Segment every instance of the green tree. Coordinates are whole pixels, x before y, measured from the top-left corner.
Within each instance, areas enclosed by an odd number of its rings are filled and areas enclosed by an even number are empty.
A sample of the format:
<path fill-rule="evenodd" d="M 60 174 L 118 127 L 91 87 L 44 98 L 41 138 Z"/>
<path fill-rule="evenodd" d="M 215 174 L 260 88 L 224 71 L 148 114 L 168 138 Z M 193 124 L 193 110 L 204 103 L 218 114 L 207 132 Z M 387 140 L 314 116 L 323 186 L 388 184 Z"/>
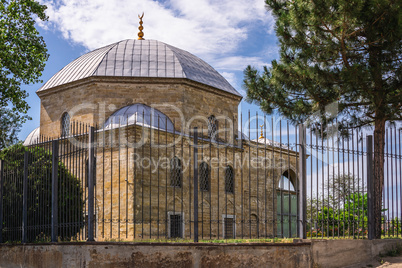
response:
<path fill-rule="evenodd" d="M 9 108 L 22 124 L 28 117 L 21 116 L 20 114 L 25 114 L 29 108 L 28 104 L 25 100 L 28 94 L 25 90 L 21 89 L 22 84 L 36 83 L 41 81 L 40 78 L 46 62 L 48 58 L 47 49 L 44 41 L 35 27 L 36 18 L 45 22 L 48 19 L 45 13 L 46 6 L 32 0 L 0 0 L 0 108 L 4 109 Z M 5 124 L 13 124 L 13 120 L 2 119 L 10 113 L 5 114 L 0 113 L 0 123 Z M 7 131 L 1 133 L 0 139 L 7 140 L 14 139 L 3 135 L 8 135 Z M 1 129 L 10 129 L 9 125 L 2 125 Z"/>
<path fill-rule="evenodd" d="M 21 128 L 22 123 L 25 119 L 30 118 L 26 115 L 22 115 L 14 112 L 8 108 L 0 107 L 0 150 L 10 146 L 18 142 L 18 138 L 17 135 Z"/>
<path fill-rule="evenodd" d="M 266 5 L 276 19 L 276 32 L 280 45 L 280 61 L 273 60 L 271 68 L 264 67 L 262 74 L 254 68 L 249 66 L 245 69 L 244 85 L 247 90 L 247 99 L 260 105 L 261 109 L 270 114 L 277 110 L 295 123 L 302 123 L 312 114 L 320 114 L 320 123 L 323 128 L 337 120 L 340 131 L 353 127 L 374 126 L 374 192 L 375 238 L 381 238 L 381 200 L 384 178 L 384 142 L 386 121 L 402 120 L 401 59 L 401 38 L 402 32 L 401 1 L 393 0 L 266 0 Z M 338 103 L 338 115 L 329 119 L 324 107 L 334 102 Z"/>
<path fill-rule="evenodd" d="M 3 237 L 4 241 L 17 241 L 21 239 L 23 187 L 24 163 L 24 154 L 28 151 L 28 168 L 27 205 L 28 209 L 27 214 L 27 228 L 28 226 L 27 238 L 29 242 L 48 240 L 50 239 L 51 231 L 50 225 L 51 221 L 52 194 L 51 190 L 52 180 L 52 154 L 48 149 L 38 146 L 28 148 L 19 143 L 0 151 L 0 159 L 4 160 L 4 168 L 3 211 Z M 76 240 L 80 231 L 84 225 L 84 209 L 83 190 L 79 179 L 74 176 L 65 166 L 62 162 L 58 162 L 58 217 L 59 225 L 58 232 L 60 240 Z"/>

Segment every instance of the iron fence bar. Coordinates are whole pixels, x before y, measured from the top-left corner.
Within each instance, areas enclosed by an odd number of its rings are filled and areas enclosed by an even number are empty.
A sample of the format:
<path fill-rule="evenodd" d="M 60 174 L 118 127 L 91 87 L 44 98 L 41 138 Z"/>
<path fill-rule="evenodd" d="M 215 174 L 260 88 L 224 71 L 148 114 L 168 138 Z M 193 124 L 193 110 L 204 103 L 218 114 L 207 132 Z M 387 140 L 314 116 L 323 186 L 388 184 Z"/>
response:
<path fill-rule="evenodd" d="M 224 175 L 225 187 L 225 217 L 221 220 L 223 220 L 223 224 L 225 227 L 223 230 L 223 235 L 225 239 L 227 239 L 226 234 L 226 223 L 225 221 L 227 217 L 228 219 L 228 212 L 227 214 L 228 208 L 228 177 L 227 172 L 228 174 L 228 168 L 227 149 L 227 144 L 225 144 L 225 171 Z M 225 116 L 225 143 L 227 143 L 228 142 L 227 137 L 227 119 Z"/>
<path fill-rule="evenodd" d="M 58 161 L 59 163 L 58 156 L 59 143 L 58 140 L 53 140 L 52 143 L 52 198 L 51 202 L 52 200 L 51 206 L 52 210 L 51 217 L 51 242 L 57 242 L 58 238 Z"/>
<path fill-rule="evenodd" d="M 244 236 L 244 196 L 243 173 L 243 169 L 241 166 L 241 236 L 242 240 Z M 240 157 L 241 165 L 243 165 L 243 127 L 242 112 L 240 115 L 240 129 L 241 127 L 240 134 L 240 140 L 242 149 L 240 153 Z"/>
<path fill-rule="evenodd" d="M 3 200 L 4 182 L 5 177 L 4 172 L 4 160 L 1 160 L 0 158 L 0 243 L 3 243 Z"/>
<path fill-rule="evenodd" d="M 201 201 L 202 199 L 201 206 L 201 238 L 204 239 L 204 197 L 204 190 L 206 189 L 203 189 L 200 187 L 201 192 Z M 204 162 L 204 143 L 201 147 L 201 163 L 202 165 Z M 199 181 L 201 187 L 201 184 L 204 179 L 203 177 L 199 177 Z M 201 126 L 201 134 L 203 135 L 204 133 L 203 126 Z M 200 176 L 206 176 L 203 174 L 201 172 L 201 165 L 200 166 Z M 191 210 L 191 201 L 189 205 L 189 206 Z M 194 185 L 194 187 L 198 187 L 198 185 Z M 194 165 L 197 165 L 197 163 L 194 163 Z M 191 194 L 191 189 L 189 191 Z M 190 158 L 191 160 L 191 156 L 190 154 Z M 202 168 L 205 169 L 205 167 Z M 205 173 L 205 171 L 202 172 Z M 190 214 L 191 216 L 191 211 Z"/>
<path fill-rule="evenodd" d="M 276 224 L 277 218 L 277 207 L 275 207 L 275 198 L 276 194 L 275 187 L 276 187 L 275 182 L 275 161 L 274 142 L 274 124 L 273 117 L 271 117 L 271 139 L 272 139 L 271 143 L 272 163 L 272 211 L 272 236 L 275 237 L 277 236 L 277 228 Z"/>
<path fill-rule="evenodd" d="M 259 216 L 259 166 L 257 163 L 256 168 L 256 211 L 256 224 L 257 228 L 256 232 L 257 234 L 257 238 L 259 238 Z M 258 152 L 259 154 L 259 146 L 258 127 L 258 120 L 259 122 L 258 112 L 256 112 L 256 135 L 257 133 L 256 140 L 256 158 L 258 162 L 259 157 Z"/>
<path fill-rule="evenodd" d="M 250 114 L 250 109 L 248 112 L 248 130 L 249 138 L 249 146 L 248 169 L 248 202 L 249 200 L 248 209 L 249 218 L 248 220 L 249 234 L 249 238 L 251 238 L 251 190 L 250 192 L 251 186 L 251 138 L 250 123 L 251 119 Z"/>
<path fill-rule="evenodd" d="M 263 166 L 265 167 L 264 170 L 264 222 L 265 234 L 265 238 L 269 237 L 268 236 L 267 229 L 267 187 L 267 174 L 266 170 L 267 152 L 267 143 L 266 124 L 266 114 L 264 114 L 264 119 L 263 123 L 264 129 L 264 159 Z"/>
<path fill-rule="evenodd" d="M 150 153 L 149 160 L 149 238 L 152 238 L 152 229 L 151 231 L 152 225 L 152 160 L 151 162 L 152 156 L 152 115 L 152 111 L 149 116 L 150 121 L 149 126 L 149 155 Z"/>
<path fill-rule="evenodd" d="M 374 213 L 373 209 L 374 201 L 373 197 L 374 197 L 373 169 L 373 151 L 372 136 L 368 135 L 366 140 L 367 154 L 367 183 L 368 205 L 368 239 L 371 240 L 374 238 L 375 231 L 374 220 Z"/>
<path fill-rule="evenodd" d="M 209 199 L 210 203 L 209 210 L 209 221 L 210 219 L 209 227 L 210 239 L 212 239 L 212 197 L 211 199 L 212 193 L 212 154 L 212 134 L 209 138 L 209 168 L 210 166 L 209 173 L 209 182 L 208 187 L 210 195 Z"/>
<path fill-rule="evenodd" d="M 157 237 L 159 240 L 160 232 L 160 170 L 159 165 L 158 163 L 157 174 L 158 185 L 157 190 L 157 202 L 158 206 L 157 225 Z M 158 126 L 157 133 L 157 145 L 158 143 L 157 150 L 157 156 L 158 162 L 159 164 L 160 156 L 160 115 L 158 113 L 158 119 L 157 128 Z"/>
<path fill-rule="evenodd" d="M 398 166 L 397 162 L 398 156 L 397 151 L 398 153 L 397 146 L 397 139 L 396 126 L 394 129 L 394 135 L 395 153 L 395 197 L 397 201 L 398 199 L 398 173 L 397 175 Z M 399 202 L 395 202 L 396 210 L 396 223 L 397 237 L 399 237 L 399 225 L 400 217 L 398 217 L 399 208 L 398 203 Z"/>
<path fill-rule="evenodd" d="M 22 243 L 26 243 L 27 241 L 27 219 L 28 199 L 28 167 L 29 155 L 28 151 L 24 151 L 24 167 L 23 186 L 23 206 L 22 225 Z"/>
<path fill-rule="evenodd" d="M 94 127 L 90 127 L 89 130 L 89 139 L 88 146 L 89 150 L 88 163 L 88 214 L 88 240 L 86 241 L 94 241 L 94 174 L 95 162 L 94 164 L 95 152 L 94 153 L 95 146 L 94 142 L 95 138 Z"/>
<path fill-rule="evenodd" d="M 279 179 L 280 187 L 279 185 L 280 193 L 280 218 L 281 234 L 281 238 L 285 237 L 284 236 L 284 205 L 283 203 L 284 183 L 282 179 L 283 174 L 282 163 L 283 165 L 282 158 L 282 120 L 279 120 L 279 144 L 280 154 L 279 152 L 280 158 L 279 156 L 280 162 L 280 168 Z"/>
<path fill-rule="evenodd" d="M 300 189 L 299 198 L 301 199 L 299 202 L 299 219 L 300 217 L 299 224 L 299 237 L 306 240 L 306 227 L 305 223 L 306 215 L 306 163 L 306 151 L 305 153 L 306 145 L 305 128 L 303 124 L 299 124 L 299 141 L 300 151 L 299 155 L 300 179 Z"/>
<path fill-rule="evenodd" d="M 194 154 L 193 152 L 194 162 L 193 164 L 194 166 L 193 182 L 194 186 L 193 188 L 194 194 L 193 192 L 194 198 L 193 202 L 194 208 L 194 217 L 193 215 L 194 221 L 194 242 L 198 242 L 199 231 L 198 228 L 198 131 L 197 127 L 194 127 L 193 132 L 194 138 Z"/>
<path fill-rule="evenodd" d="M 384 203 L 383 201 L 383 205 L 384 207 L 387 202 L 387 211 L 386 209 L 387 217 L 388 218 L 384 219 L 385 221 L 386 230 L 384 230 L 385 232 L 385 236 L 390 236 L 389 227 L 390 227 L 389 224 L 390 219 L 389 214 L 390 207 L 389 202 L 389 143 L 388 145 L 389 140 L 388 129 L 386 129 L 385 141 L 386 157 L 386 187 L 383 186 L 383 197 Z M 387 201 L 386 203 L 385 200 Z M 386 196 L 385 194 L 386 192 Z"/>
<path fill-rule="evenodd" d="M 233 213 L 234 217 L 233 221 L 234 225 L 233 232 L 233 238 L 237 237 L 236 236 L 236 227 L 235 229 L 237 219 L 236 218 L 236 180 L 236 167 L 235 148 L 235 125 L 235 121 L 233 117 L 232 120 L 232 141 L 233 147 L 232 145 L 233 163 Z"/>
<path fill-rule="evenodd" d="M 393 236 L 395 235 L 394 230 L 395 232 L 394 226 L 395 222 L 394 224 L 394 194 L 393 173 L 393 163 L 392 158 L 393 152 L 392 133 L 392 128 L 390 128 L 390 142 L 391 154 L 390 165 L 391 179 L 390 177 L 392 189 L 391 190 L 391 205 L 392 209 L 391 214 L 392 235 Z M 387 167 L 388 169 L 388 166 Z"/>
<path fill-rule="evenodd" d="M 290 168 L 290 149 L 289 130 L 289 123 L 287 120 L 287 126 L 286 124 L 287 130 L 287 155 L 288 157 L 287 162 L 288 162 L 287 166 L 288 184 L 288 201 L 289 199 L 288 206 L 288 225 L 289 237 L 292 237 L 292 211 L 291 206 L 292 200 L 292 196 L 290 192 L 291 186 L 290 188 L 291 183 Z"/>
<path fill-rule="evenodd" d="M 125 130 L 126 139 L 125 137 L 126 145 L 126 160 L 125 158 L 126 165 L 126 169 L 125 188 L 125 194 L 126 198 L 125 203 L 125 209 L 126 213 L 125 217 L 126 229 L 126 239 L 128 238 L 128 234 L 129 232 L 128 227 L 129 219 L 128 210 L 129 212 L 128 201 L 128 181 L 129 161 L 129 145 L 128 147 L 129 141 L 129 127 L 128 123 L 129 117 L 127 114 L 126 119 L 126 127 L 125 125 L 126 131 Z M 159 236 L 159 231 L 158 233 L 158 238 Z"/>

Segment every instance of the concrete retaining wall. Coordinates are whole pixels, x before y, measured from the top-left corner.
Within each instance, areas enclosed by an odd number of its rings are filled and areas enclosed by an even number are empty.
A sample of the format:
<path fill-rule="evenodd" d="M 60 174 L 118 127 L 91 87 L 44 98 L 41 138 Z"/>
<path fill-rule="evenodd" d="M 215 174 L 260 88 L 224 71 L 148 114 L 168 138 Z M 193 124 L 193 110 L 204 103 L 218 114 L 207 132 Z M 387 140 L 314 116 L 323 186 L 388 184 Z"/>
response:
<path fill-rule="evenodd" d="M 308 267 L 311 262 L 310 243 L 284 244 L 224 244 L 183 244 L 139 243 L 134 244 L 126 243 L 101 243 L 36 244 L 16 245 L 0 245 L 0 267 L 80 267 L 109 268 L 130 267 L 172 267 L 176 268 L 187 267 L 217 267 L 221 268 L 228 267 Z"/>
<path fill-rule="evenodd" d="M 402 246 L 402 239 L 384 239 L 382 240 L 301 240 L 304 241 L 311 241 L 311 258 L 313 262 L 313 267 L 326 267 L 330 268 L 335 267 L 346 267 L 355 264 L 367 262 L 380 254 L 385 254 L 397 246 L 397 245 Z"/>
<path fill-rule="evenodd" d="M 37 244 L 13 245 L 0 245 L 0 267 L 92 267 L 96 268 L 113 267 L 195 267 L 303 267 L 343 267 L 367 261 L 381 253 L 385 253 L 398 245 L 402 245 L 402 239 L 392 239 L 382 240 L 299 240 L 295 243 L 283 244 L 200 244 L 188 243 L 184 244 L 178 243 L 113 243 L 109 242 L 83 243 Z"/>

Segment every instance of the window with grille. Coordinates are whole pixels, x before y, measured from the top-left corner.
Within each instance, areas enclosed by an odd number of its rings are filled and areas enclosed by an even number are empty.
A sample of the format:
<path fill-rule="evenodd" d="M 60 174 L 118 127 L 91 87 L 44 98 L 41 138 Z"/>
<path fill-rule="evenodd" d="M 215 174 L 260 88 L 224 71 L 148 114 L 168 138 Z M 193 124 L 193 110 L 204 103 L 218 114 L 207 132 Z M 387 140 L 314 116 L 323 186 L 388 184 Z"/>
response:
<path fill-rule="evenodd" d="M 206 162 L 202 162 L 199 167 L 199 176 L 200 190 L 203 191 L 209 191 L 210 189 L 210 170 L 208 165 Z"/>
<path fill-rule="evenodd" d="M 235 220 L 233 215 L 224 215 L 223 218 L 223 230 L 224 238 L 227 239 L 231 239 L 235 238 Z"/>
<path fill-rule="evenodd" d="M 176 157 L 175 157 L 171 160 L 170 175 L 170 186 L 175 187 L 181 187 L 182 185 L 182 165 L 180 159 Z"/>
<path fill-rule="evenodd" d="M 70 117 L 68 113 L 64 113 L 62 117 L 61 124 L 61 134 L 63 137 L 66 136 L 70 135 Z"/>
<path fill-rule="evenodd" d="M 169 228 L 170 238 L 182 238 L 183 236 L 183 218 L 181 214 L 170 214 L 169 217 Z"/>
<path fill-rule="evenodd" d="M 214 140 L 216 139 L 217 129 L 217 121 L 215 116 L 213 115 L 212 115 L 208 117 L 208 137 Z"/>
<path fill-rule="evenodd" d="M 225 169 L 225 192 L 228 193 L 234 193 L 234 171 L 232 167 L 231 166 L 227 166 Z"/>

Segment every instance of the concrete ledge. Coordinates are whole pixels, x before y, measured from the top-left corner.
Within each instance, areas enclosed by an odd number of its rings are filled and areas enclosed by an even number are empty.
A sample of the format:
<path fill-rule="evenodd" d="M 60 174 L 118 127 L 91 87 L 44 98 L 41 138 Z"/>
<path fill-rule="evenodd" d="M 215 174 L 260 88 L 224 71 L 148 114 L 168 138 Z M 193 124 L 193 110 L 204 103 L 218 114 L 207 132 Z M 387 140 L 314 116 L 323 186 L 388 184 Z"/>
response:
<path fill-rule="evenodd" d="M 6 244 L 0 245 L 0 267 L 93 267 L 97 268 L 112 267 L 212 267 L 325 267 L 344 267 L 366 262 L 381 254 L 389 251 L 398 245 L 402 246 L 402 239 L 364 240 L 298 240 L 293 243 L 251 243 L 247 244 L 195 243 L 153 243 L 97 242 L 50 243 L 34 244 Z"/>
<path fill-rule="evenodd" d="M 311 254 L 313 267 L 326 267 L 330 268 L 335 267 L 344 267 L 369 261 L 380 254 L 385 253 L 398 245 L 402 247 L 402 239 L 393 239 L 371 240 L 318 240 L 315 239 L 311 240 L 303 240 L 303 242 L 310 241 L 311 243 Z"/>
<path fill-rule="evenodd" d="M 35 244 L 13 245 L 0 245 L 0 267 L 94 267 L 98 268 L 109 267 L 220 267 L 309 267 L 311 262 L 311 243 L 270 243 L 246 244 L 172 243 L 113 243 L 109 242 L 89 243 L 81 243 Z"/>

